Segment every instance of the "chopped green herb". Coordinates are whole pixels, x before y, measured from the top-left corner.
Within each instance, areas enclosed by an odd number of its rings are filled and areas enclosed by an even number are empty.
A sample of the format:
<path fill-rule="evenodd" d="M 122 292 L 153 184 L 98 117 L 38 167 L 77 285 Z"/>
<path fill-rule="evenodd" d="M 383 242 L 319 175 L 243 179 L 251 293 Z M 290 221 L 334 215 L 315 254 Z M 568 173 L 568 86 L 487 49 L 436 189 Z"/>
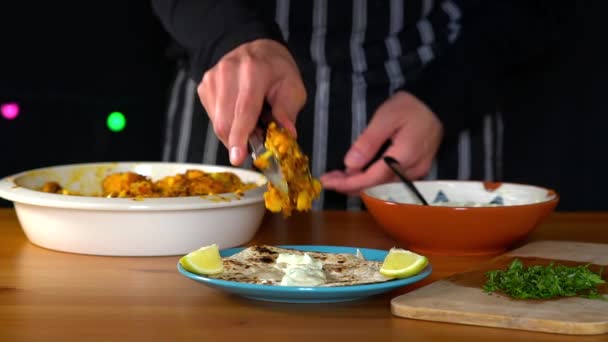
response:
<path fill-rule="evenodd" d="M 486 273 L 487 281 L 483 287 L 487 293 L 502 292 L 516 299 L 549 299 L 559 297 L 570 297 L 577 296 L 595 299 L 605 299 L 598 291 L 596 285 L 606 283 L 602 278 L 603 266 L 597 274 L 590 270 L 588 265 L 572 266 L 556 265 L 552 263 L 547 266 L 534 265 L 527 267 L 518 259 L 514 259 L 509 267 L 505 270 L 493 270 Z"/>

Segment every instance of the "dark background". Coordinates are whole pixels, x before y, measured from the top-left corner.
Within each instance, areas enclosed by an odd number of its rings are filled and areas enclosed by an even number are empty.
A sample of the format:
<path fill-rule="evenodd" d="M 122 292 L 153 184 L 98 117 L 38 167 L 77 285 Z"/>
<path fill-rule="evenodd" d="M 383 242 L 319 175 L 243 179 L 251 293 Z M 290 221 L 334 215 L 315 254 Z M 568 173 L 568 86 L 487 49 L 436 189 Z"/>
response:
<path fill-rule="evenodd" d="M 146 0 L 128 1 L 109 0 L 102 2 L 76 2 L 0 1 L 0 103 L 15 101 L 21 105 L 21 113 L 17 119 L 10 121 L 0 117 L 0 177 L 33 168 L 77 162 L 160 159 L 163 116 L 174 67 L 173 61 L 166 55 L 169 39 Z M 555 189 L 562 196 L 558 210 L 608 210 L 607 158 L 608 120 L 605 91 L 608 78 L 605 17 L 608 7 L 605 1 L 570 2 L 557 33 L 561 39 L 538 59 L 524 63 L 509 76 L 501 109 L 504 119 L 503 180 L 541 185 Z M 122 111 L 127 117 L 126 130 L 118 133 L 110 132 L 105 125 L 107 114 L 116 110 Z M 11 205 L 1 199 L 0 205 Z"/>
<path fill-rule="evenodd" d="M 608 29 L 606 25 L 607 1 L 594 0 L 567 2 L 555 1 L 555 6 L 562 6 L 560 24 L 556 29 L 557 42 L 549 47 L 544 54 L 514 70 L 507 84 L 503 112 L 505 122 L 504 161 L 504 180 L 548 186 L 560 194 L 559 210 L 608 210 L 608 130 L 607 86 L 608 82 Z"/>

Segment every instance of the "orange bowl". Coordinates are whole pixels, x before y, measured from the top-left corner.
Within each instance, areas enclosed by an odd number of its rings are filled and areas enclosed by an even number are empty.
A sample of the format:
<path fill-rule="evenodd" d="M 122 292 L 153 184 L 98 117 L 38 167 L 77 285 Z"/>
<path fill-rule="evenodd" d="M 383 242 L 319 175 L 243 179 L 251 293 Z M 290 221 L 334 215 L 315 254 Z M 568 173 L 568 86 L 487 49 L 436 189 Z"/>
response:
<path fill-rule="evenodd" d="M 413 182 L 430 205 L 423 206 L 410 190 L 401 183 L 388 183 L 368 188 L 361 192 L 362 200 L 373 217 L 387 233 L 411 250 L 423 254 L 467 255 L 497 254 L 507 250 L 513 245 L 527 237 L 556 207 L 559 197 L 555 191 L 537 186 L 509 183 L 495 183 L 476 181 L 419 181 Z"/>

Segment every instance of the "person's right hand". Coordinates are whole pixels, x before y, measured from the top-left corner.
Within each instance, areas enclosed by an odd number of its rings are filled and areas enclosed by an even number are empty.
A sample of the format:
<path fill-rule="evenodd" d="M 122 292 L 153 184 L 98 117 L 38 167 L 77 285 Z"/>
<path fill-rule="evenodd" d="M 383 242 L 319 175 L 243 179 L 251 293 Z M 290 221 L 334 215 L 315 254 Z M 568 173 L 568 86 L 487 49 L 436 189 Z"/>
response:
<path fill-rule="evenodd" d="M 298 113 L 306 102 L 306 91 L 297 66 L 288 49 L 276 41 L 265 39 L 259 39 L 239 46 L 222 57 L 217 64 L 205 73 L 197 89 L 200 100 L 208 114 L 216 135 L 229 150 L 230 162 L 234 165 L 241 165 L 246 157 L 248 137 L 255 128 L 264 100 L 271 106 L 273 115 L 277 123 L 296 136 L 295 121 Z"/>

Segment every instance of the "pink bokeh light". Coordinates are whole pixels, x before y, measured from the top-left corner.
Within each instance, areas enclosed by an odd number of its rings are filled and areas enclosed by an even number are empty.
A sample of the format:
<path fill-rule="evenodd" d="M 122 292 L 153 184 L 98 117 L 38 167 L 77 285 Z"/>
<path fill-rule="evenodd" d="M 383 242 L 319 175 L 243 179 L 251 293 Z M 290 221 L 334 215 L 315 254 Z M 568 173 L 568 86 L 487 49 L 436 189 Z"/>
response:
<path fill-rule="evenodd" d="M 11 103 L 5 103 L 1 105 L 0 106 L 0 111 L 2 115 L 5 119 L 10 120 L 14 119 L 19 115 L 20 109 L 18 104 L 14 102 L 9 102 Z"/>

